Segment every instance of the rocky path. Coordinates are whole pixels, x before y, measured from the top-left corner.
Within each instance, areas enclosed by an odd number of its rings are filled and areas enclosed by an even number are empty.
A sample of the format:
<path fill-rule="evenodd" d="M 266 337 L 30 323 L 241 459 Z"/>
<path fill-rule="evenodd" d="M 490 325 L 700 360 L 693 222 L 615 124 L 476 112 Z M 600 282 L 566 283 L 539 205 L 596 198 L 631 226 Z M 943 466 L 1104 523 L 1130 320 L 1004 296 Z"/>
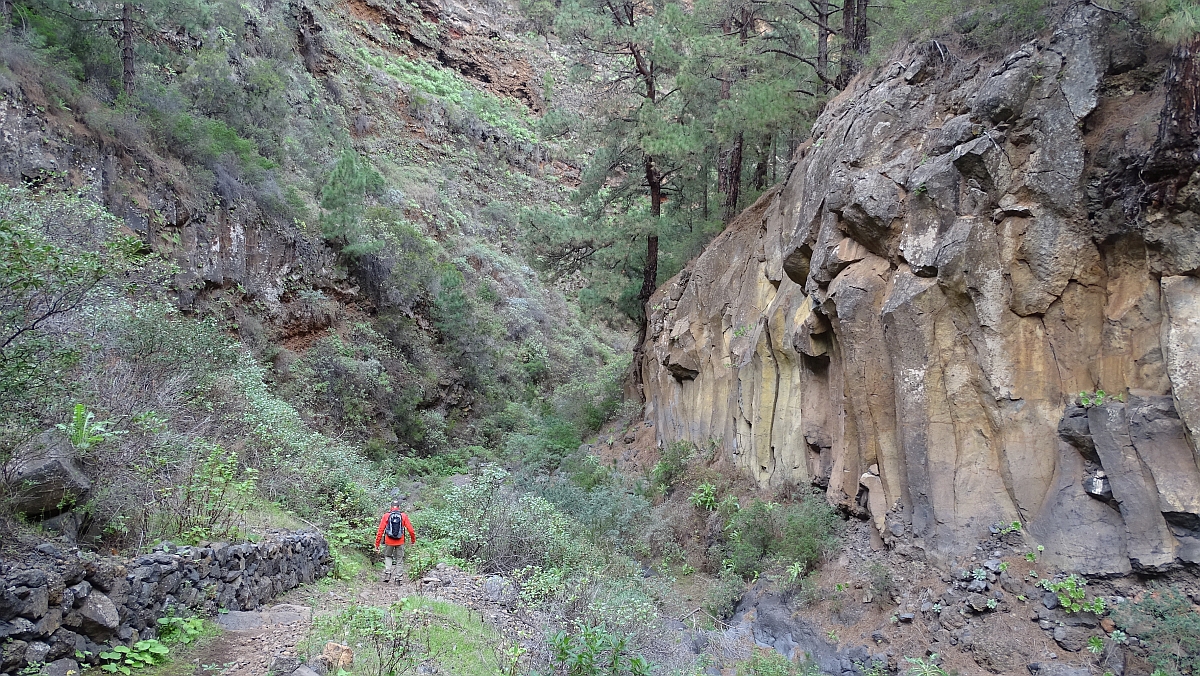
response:
<path fill-rule="evenodd" d="M 314 617 L 337 612 L 353 603 L 385 607 L 415 595 L 463 606 L 478 614 L 484 623 L 494 628 L 504 640 L 519 641 L 537 649 L 541 646 L 540 633 L 534 629 L 545 625 L 519 606 L 515 588 L 501 577 L 472 575 L 440 563 L 418 581 L 388 584 L 375 580 L 324 588 L 313 584 L 296 590 L 284 597 L 281 603 L 254 611 L 222 613 L 215 620 L 224 633 L 191 659 L 193 670 L 186 672 L 200 676 L 262 676 L 270 672 L 300 676 L 324 675 L 324 664 L 314 659 L 305 667 L 300 666 L 304 661 L 300 645 L 309 634 Z"/>

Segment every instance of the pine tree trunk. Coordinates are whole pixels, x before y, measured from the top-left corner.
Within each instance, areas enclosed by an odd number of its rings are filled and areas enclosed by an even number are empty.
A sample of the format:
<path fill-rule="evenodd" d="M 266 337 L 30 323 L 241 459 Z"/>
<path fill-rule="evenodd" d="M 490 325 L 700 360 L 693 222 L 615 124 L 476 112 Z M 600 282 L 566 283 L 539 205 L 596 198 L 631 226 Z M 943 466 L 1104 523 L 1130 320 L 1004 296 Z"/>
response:
<path fill-rule="evenodd" d="M 717 161 L 717 190 L 718 194 L 725 195 L 728 193 L 730 184 L 729 173 L 730 150 L 723 147 L 719 147 Z M 731 95 L 731 74 L 727 72 L 722 79 L 719 94 L 719 100 L 728 100 Z M 727 33 L 730 29 L 728 20 L 724 29 Z"/>
<path fill-rule="evenodd" d="M 828 88 L 826 84 L 829 72 L 829 39 L 831 35 L 828 25 L 830 14 L 830 7 L 829 0 L 817 0 L 816 7 L 818 21 L 817 30 L 817 71 L 820 91 L 824 92 Z"/>
<path fill-rule="evenodd" d="M 0 0 L 0 15 L 2 15 L 4 24 L 2 30 L 7 30 L 11 28 L 12 18 L 12 9 L 11 0 Z"/>
<path fill-rule="evenodd" d="M 855 24 L 854 44 L 855 50 L 860 57 L 857 62 L 856 73 L 869 51 L 870 45 L 867 10 L 869 4 L 869 0 L 857 0 L 857 6 L 855 19 L 856 25 Z"/>
<path fill-rule="evenodd" d="M 740 187 L 744 138 L 742 132 L 738 132 L 728 155 L 727 179 L 728 183 L 723 208 L 723 220 L 726 224 L 735 216 L 740 194 Z"/>
<path fill-rule="evenodd" d="M 648 303 L 655 290 L 657 278 L 659 237 L 656 230 L 646 236 L 646 257 L 643 274 L 643 282 L 638 298 L 642 312 L 634 354 L 633 369 L 635 380 L 635 386 L 643 403 L 645 399 L 642 360 L 644 352 L 644 344 L 648 335 L 649 310 Z M 661 215 L 662 194 L 662 177 L 658 170 L 652 157 L 645 157 L 645 176 L 650 193 L 651 205 L 651 215 L 656 222 Z"/>
<path fill-rule="evenodd" d="M 122 77 L 124 92 L 126 96 L 132 96 L 135 73 L 134 68 L 133 27 L 133 5 L 128 2 L 123 4 L 122 17 L 122 64 L 123 68 Z"/>
<path fill-rule="evenodd" d="M 1156 140 L 1142 173 L 1142 179 L 1150 184 L 1153 200 L 1169 203 L 1173 202 L 1178 188 L 1185 184 L 1200 163 L 1200 33 L 1189 40 L 1178 44 L 1173 48 L 1165 79 L 1166 95 Z"/>
<path fill-rule="evenodd" d="M 855 37 L 857 28 L 856 15 L 857 0 L 843 0 L 842 14 L 843 24 L 839 74 L 834 85 L 839 89 L 844 89 L 858 71 L 857 48 Z"/>
<path fill-rule="evenodd" d="M 760 150 L 752 181 L 753 187 L 757 190 L 761 190 L 765 188 L 766 184 L 769 154 L 769 142 L 764 146 L 760 146 Z"/>

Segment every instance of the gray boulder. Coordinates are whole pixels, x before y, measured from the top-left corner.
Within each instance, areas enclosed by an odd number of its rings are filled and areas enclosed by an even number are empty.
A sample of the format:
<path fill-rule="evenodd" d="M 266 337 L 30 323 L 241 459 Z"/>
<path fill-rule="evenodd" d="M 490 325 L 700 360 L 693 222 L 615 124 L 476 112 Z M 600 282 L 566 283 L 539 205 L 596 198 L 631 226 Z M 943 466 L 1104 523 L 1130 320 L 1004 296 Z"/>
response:
<path fill-rule="evenodd" d="M 48 664 L 43 667 L 42 676 L 78 676 L 81 672 L 79 664 L 74 659 L 62 658 L 54 661 Z"/>
<path fill-rule="evenodd" d="M 64 507 L 86 499 L 92 490 L 90 482 L 79 467 L 75 450 L 67 439 L 59 431 L 47 431 L 32 440 L 18 447 L 14 452 L 12 459 L 5 468 L 4 476 L 12 495 L 12 506 L 14 511 L 30 516 L 37 516 L 59 512 Z"/>
<path fill-rule="evenodd" d="M 82 628 L 87 635 L 95 639 L 107 638 L 113 634 L 120 624 L 120 618 L 119 613 L 113 601 L 103 594 L 94 592 L 88 596 L 78 611 L 82 620 Z"/>

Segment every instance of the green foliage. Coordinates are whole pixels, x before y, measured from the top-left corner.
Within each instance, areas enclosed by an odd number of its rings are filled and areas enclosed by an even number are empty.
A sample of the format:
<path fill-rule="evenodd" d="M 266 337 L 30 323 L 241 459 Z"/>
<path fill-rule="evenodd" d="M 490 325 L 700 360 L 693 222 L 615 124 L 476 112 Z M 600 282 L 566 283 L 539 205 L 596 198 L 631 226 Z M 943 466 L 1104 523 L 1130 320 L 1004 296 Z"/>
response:
<path fill-rule="evenodd" d="M 797 663 L 789 660 L 774 650 L 756 650 L 749 661 L 738 665 L 737 676 L 817 676 L 820 672 L 819 668 L 810 660 L 805 660 Z"/>
<path fill-rule="evenodd" d="M 450 105 L 463 108 L 485 123 L 505 132 L 515 140 L 536 143 L 537 139 L 531 128 L 528 110 L 512 101 L 500 98 L 488 92 L 479 90 L 456 72 L 421 59 L 409 59 L 403 56 L 375 54 L 361 48 L 355 53 L 362 63 L 378 68 L 427 96 L 436 97 Z"/>
<path fill-rule="evenodd" d="M 763 571 L 773 561 L 803 564 L 806 569 L 814 568 L 822 556 L 835 547 L 839 521 L 831 507 L 823 500 L 814 496 L 807 496 L 799 502 L 782 506 L 756 499 L 752 505 L 737 512 L 727 525 L 728 541 L 725 546 L 726 557 L 732 570 L 747 580 Z"/>
<path fill-rule="evenodd" d="M 707 613 L 718 620 L 725 620 L 732 616 L 737 604 L 740 600 L 745 588 L 744 582 L 741 576 L 729 568 L 723 568 L 719 574 L 716 581 L 706 594 L 704 608 Z"/>
<path fill-rule="evenodd" d="M 157 623 L 159 627 L 159 640 L 166 644 L 177 643 L 187 645 L 201 636 L 205 630 L 205 622 L 203 618 L 195 616 L 187 617 L 169 616 L 158 618 Z"/>
<path fill-rule="evenodd" d="M 1065 578 L 1053 580 L 1047 579 L 1041 581 L 1041 586 L 1047 590 L 1055 593 L 1064 610 L 1068 612 L 1077 612 L 1086 611 L 1100 614 L 1104 612 L 1105 604 L 1103 597 L 1096 597 L 1090 602 L 1084 602 L 1086 595 L 1084 588 L 1088 582 L 1082 577 L 1072 574 Z"/>
<path fill-rule="evenodd" d="M 1000 529 L 1000 535 L 1006 535 L 1020 532 L 1022 527 L 1020 521 L 1012 521 L 1009 525 L 1005 526 Z"/>
<path fill-rule="evenodd" d="M 708 511 L 712 511 L 716 509 L 718 504 L 716 497 L 716 486 L 708 482 L 700 484 L 689 497 L 689 502 L 695 506 Z"/>
<path fill-rule="evenodd" d="M 189 480 L 180 487 L 163 489 L 168 506 L 169 532 L 178 533 L 180 538 L 186 542 L 220 539 L 235 539 L 240 535 L 238 524 L 254 494 L 257 477 L 257 470 L 240 466 L 237 454 L 217 446 L 211 446 L 206 455 L 200 454 L 192 460 L 194 464 Z"/>
<path fill-rule="evenodd" d="M 78 450 L 85 451 L 97 444 L 105 441 L 124 432 L 120 431 L 109 431 L 108 427 L 112 424 L 111 421 L 94 421 L 94 413 L 87 410 L 85 404 L 77 403 L 74 407 L 71 423 L 57 423 L 56 428 L 66 432 L 73 446 Z"/>
<path fill-rule="evenodd" d="M 659 460 L 651 469 L 650 478 L 651 485 L 664 492 L 668 491 L 676 485 L 686 472 L 688 462 L 693 456 L 696 448 L 689 442 L 680 440 L 666 444 L 663 448 Z"/>
<path fill-rule="evenodd" d="M 365 209 L 365 198 L 380 191 L 384 185 L 383 178 L 351 148 L 346 148 L 330 173 L 320 195 L 320 206 L 324 211 L 321 221 L 323 237 L 338 245 L 346 255 L 353 256 L 377 251 L 382 244 L 375 241 L 364 241 L 361 232 L 360 220 Z"/>
<path fill-rule="evenodd" d="M 1144 22 L 1150 26 L 1155 38 L 1170 44 L 1180 44 L 1193 38 L 1200 30 L 1200 4 L 1192 0 L 1142 0 L 1136 4 Z"/>
<path fill-rule="evenodd" d="M 131 647 L 119 645 L 99 654 L 102 670 L 107 672 L 123 674 L 129 676 L 132 671 L 161 663 L 165 661 L 169 652 L 169 648 L 156 639 L 148 639 L 135 642 Z"/>
<path fill-rule="evenodd" d="M 393 676 L 411 671 L 424 653 L 429 641 L 429 619 L 426 614 L 406 611 L 400 602 L 389 607 L 369 606 L 353 603 L 339 613 L 319 618 L 314 623 L 316 631 L 321 634 L 335 636 L 348 643 L 356 646 L 356 671 L 374 676 Z"/>
<path fill-rule="evenodd" d="M 560 474 L 547 478 L 540 478 L 529 482 L 528 489 L 552 503 L 557 508 L 577 521 L 591 541 L 614 547 L 622 547 L 635 540 L 645 526 L 650 505 L 619 473 L 601 465 L 596 457 L 588 455 L 582 462 L 568 461 L 567 466 L 573 469 L 569 478 Z"/>
<path fill-rule="evenodd" d="M 549 641 L 554 665 L 560 672 L 569 676 L 649 676 L 653 666 L 640 655 L 629 654 L 627 637 L 612 634 L 597 626 L 580 625 L 577 632 L 558 631 Z"/>
<path fill-rule="evenodd" d="M 1086 408 L 1097 406 L 1103 406 L 1107 398 L 1114 401 L 1123 401 L 1125 397 L 1121 394 L 1107 395 L 1104 390 L 1097 390 L 1094 392 L 1081 391 L 1079 396 L 1080 400 L 1080 405 Z"/>
<path fill-rule="evenodd" d="M 979 0 L 935 0 L 919 2 L 915 0 L 892 0 L 886 10 L 887 20 L 873 30 L 872 45 L 874 54 L 883 56 L 902 40 L 918 41 L 955 36 L 971 48 L 997 52 L 1008 50 L 1042 30 L 1048 24 L 1050 4 L 1044 0 L 1013 0 L 1003 3 L 992 3 Z"/>
<path fill-rule="evenodd" d="M 1113 619 L 1125 632 L 1140 639 L 1149 649 L 1149 661 L 1163 673 L 1170 676 L 1200 673 L 1200 613 L 1196 613 L 1186 594 L 1177 587 L 1157 587 L 1148 592 L 1141 601 L 1122 603 L 1113 609 Z"/>
<path fill-rule="evenodd" d="M 936 653 L 929 656 L 928 660 L 921 658 L 904 657 L 905 661 L 909 663 L 910 666 L 906 673 L 910 676 L 949 676 L 948 672 L 935 663 L 938 657 Z"/>
<path fill-rule="evenodd" d="M 891 589 L 893 582 L 893 574 L 891 570 L 886 564 L 878 562 L 870 562 L 865 569 L 869 591 L 873 599 L 882 606 L 891 601 Z"/>
<path fill-rule="evenodd" d="M 444 540 L 451 554 L 474 563 L 484 572 L 508 572 L 533 565 L 546 569 L 557 567 L 581 568 L 596 555 L 574 522 L 541 497 L 517 493 L 505 484 L 509 473 L 493 465 L 485 465 L 469 484 L 445 489 L 442 506 L 422 512 L 423 530 L 431 540 Z"/>
<path fill-rule="evenodd" d="M 0 411 L 34 404 L 32 398 L 47 393 L 79 355 L 61 339 L 54 326 L 84 308 L 104 282 L 136 267 L 142 262 L 138 240 L 114 234 L 120 222 L 97 204 L 73 195 L 28 190 L 0 185 L 0 364 Z"/>

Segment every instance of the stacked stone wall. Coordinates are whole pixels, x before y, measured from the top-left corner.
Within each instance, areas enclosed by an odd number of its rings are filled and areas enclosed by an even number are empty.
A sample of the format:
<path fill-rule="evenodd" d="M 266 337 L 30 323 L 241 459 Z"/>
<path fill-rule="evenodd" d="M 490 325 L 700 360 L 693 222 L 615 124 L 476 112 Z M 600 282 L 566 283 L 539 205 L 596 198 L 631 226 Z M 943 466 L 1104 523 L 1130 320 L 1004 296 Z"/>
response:
<path fill-rule="evenodd" d="M 79 651 L 96 654 L 117 643 L 128 644 L 155 636 L 158 618 L 168 615 L 212 615 L 220 609 L 251 610 L 286 591 L 329 574 L 332 564 L 328 544 L 320 534 L 302 531 L 275 534 L 260 542 L 239 544 L 215 543 L 197 547 L 164 545 L 155 552 L 133 558 L 103 557 L 77 551 L 63 551 L 48 543 L 21 560 L 0 561 L 0 674 L 16 673 L 31 664 L 73 657 Z"/>

